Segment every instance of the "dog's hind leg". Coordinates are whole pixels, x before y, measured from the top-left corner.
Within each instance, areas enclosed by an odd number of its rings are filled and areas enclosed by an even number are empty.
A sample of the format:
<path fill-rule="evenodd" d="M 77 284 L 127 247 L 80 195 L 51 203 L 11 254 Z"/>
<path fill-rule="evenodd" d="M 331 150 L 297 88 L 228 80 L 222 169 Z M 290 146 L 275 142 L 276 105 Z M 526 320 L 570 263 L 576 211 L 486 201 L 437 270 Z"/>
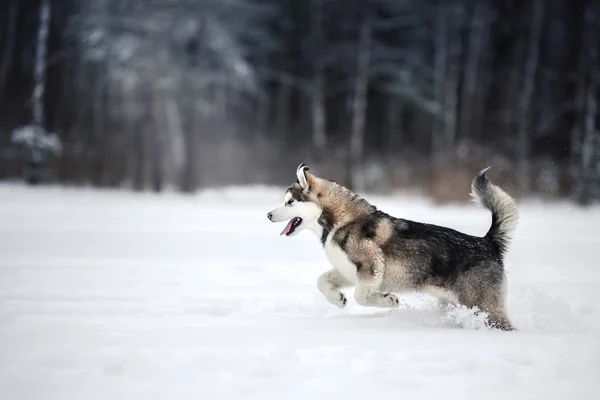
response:
<path fill-rule="evenodd" d="M 358 304 L 369 307 L 379 307 L 383 308 L 400 306 L 398 297 L 393 294 L 388 293 L 384 293 L 380 291 L 383 280 L 384 267 L 383 263 L 374 262 L 371 267 L 361 264 L 357 271 L 357 279 L 354 296 Z"/>
<path fill-rule="evenodd" d="M 317 281 L 317 286 L 319 290 L 331 304 L 335 305 L 340 308 L 344 308 L 347 303 L 347 297 L 338 289 L 353 286 L 352 282 L 343 277 L 335 268 L 320 275 Z"/>
<path fill-rule="evenodd" d="M 486 293 L 480 300 L 478 305 L 480 309 L 488 314 L 487 323 L 488 327 L 507 331 L 511 331 L 515 330 L 506 314 L 505 307 L 505 298 L 506 294 L 505 281 L 499 287 Z"/>
<path fill-rule="evenodd" d="M 471 308 L 476 307 L 487 314 L 486 323 L 487 327 L 508 331 L 515 330 L 506 314 L 505 307 L 506 285 L 505 276 L 496 276 L 495 279 L 490 279 L 491 276 L 479 273 L 475 279 L 472 275 L 465 286 L 466 290 L 462 291 L 459 296 L 460 303 Z"/>

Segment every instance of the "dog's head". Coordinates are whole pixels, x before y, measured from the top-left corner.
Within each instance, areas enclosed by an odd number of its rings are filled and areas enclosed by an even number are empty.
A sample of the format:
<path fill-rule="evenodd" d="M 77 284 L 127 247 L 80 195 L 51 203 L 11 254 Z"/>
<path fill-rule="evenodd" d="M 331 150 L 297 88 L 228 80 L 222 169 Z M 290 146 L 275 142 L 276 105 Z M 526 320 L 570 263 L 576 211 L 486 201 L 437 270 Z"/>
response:
<path fill-rule="evenodd" d="M 274 222 L 289 221 L 280 235 L 294 236 L 303 230 L 308 229 L 320 237 L 324 229 L 332 229 L 334 224 L 351 218 L 361 212 L 370 211 L 371 207 L 366 201 L 362 200 L 344 187 L 332 181 L 318 177 L 309 172 L 309 168 L 303 163 L 296 169 L 296 181 L 285 191 L 283 205 L 273 210 L 267 214 L 268 219 Z"/>
<path fill-rule="evenodd" d="M 314 230 L 318 225 L 318 221 L 323 212 L 323 208 L 318 201 L 320 196 L 318 194 L 319 179 L 310 173 L 308 167 L 303 163 L 296 169 L 296 182 L 291 185 L 286 191 L 284 197 L 283 205 L 269 212 L 267 216 L 273 222 L 280 222 L 289 220 L 280 235 L 293 236 L 306 229 L 310 229 Z"/>

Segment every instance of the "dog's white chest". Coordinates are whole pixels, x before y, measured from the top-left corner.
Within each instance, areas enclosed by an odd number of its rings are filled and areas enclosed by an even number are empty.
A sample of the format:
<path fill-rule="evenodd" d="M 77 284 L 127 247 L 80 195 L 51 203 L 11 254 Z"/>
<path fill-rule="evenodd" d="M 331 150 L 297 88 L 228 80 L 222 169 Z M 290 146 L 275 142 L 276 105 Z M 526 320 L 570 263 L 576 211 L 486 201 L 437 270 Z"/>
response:
<path fill-rule="evenodd" d="M 333 243 L 328 239 L 325 244 L 324 248 L 327 258 L 334 268 L 338 270 L 340 274 L 353 283 L 356 281 L 356 275 L 357 269 L 355 264 L 351 262 L 346 253 L 340 247 Z"/>

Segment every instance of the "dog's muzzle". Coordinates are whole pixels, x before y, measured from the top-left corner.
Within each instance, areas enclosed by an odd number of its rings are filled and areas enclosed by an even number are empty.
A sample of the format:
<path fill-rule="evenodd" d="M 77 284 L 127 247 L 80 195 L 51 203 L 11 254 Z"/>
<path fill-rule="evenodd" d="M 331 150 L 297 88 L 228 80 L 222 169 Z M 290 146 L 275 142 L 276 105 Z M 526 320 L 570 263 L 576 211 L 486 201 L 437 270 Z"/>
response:
<path fill-rule="evenodd" d="M 267 218 L 272 221 L 273 216 L 272 212 L 270 212 L 267 214 Z"/>

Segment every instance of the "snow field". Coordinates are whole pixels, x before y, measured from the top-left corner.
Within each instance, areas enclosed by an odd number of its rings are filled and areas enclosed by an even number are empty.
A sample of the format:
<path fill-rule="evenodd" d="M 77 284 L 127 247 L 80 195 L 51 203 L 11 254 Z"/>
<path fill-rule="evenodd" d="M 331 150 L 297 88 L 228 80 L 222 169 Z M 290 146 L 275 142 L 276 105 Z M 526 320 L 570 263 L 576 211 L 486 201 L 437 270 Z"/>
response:
<path fill-rule="evenodd" d="M 284 199 L 282 189 L 248 188 L 213 191 L 194 196 L 140 194 L 58 188 L 31 188 L 5 183 L 0 190 L 0 399 L 63 399 L 266 399 L 385 398 L 422 399 L 437 398 L 596 399 L 600 369 L 600 267 L 598 260 L 600 209 L 580 210 L 566 204 L 525 203 L 520 206 L 521 219 L 506 261 L 508 273 L 508 314 L 519 331 L 508 333 L 483 329 L 481 321 L 463 309 L 444 315 L 436 309 L 435 300 L 425 295 L 401 295 L 401 308 L 391 311 L 359 307 L 351 297 L 345 311 L 333 307 L 317 292 L 315 279 L 329 267 L 318 242 L 308 231 L 294 238 L 278 237 L 282 225 L 269 223 L 265 214 Z M 400 217 L 444 225 L 472 234 L 483 235 L 490 225 L 489 213 L 474 206 L 434 207 L 421 199 L 366 197 L 382 209 Z"/>

